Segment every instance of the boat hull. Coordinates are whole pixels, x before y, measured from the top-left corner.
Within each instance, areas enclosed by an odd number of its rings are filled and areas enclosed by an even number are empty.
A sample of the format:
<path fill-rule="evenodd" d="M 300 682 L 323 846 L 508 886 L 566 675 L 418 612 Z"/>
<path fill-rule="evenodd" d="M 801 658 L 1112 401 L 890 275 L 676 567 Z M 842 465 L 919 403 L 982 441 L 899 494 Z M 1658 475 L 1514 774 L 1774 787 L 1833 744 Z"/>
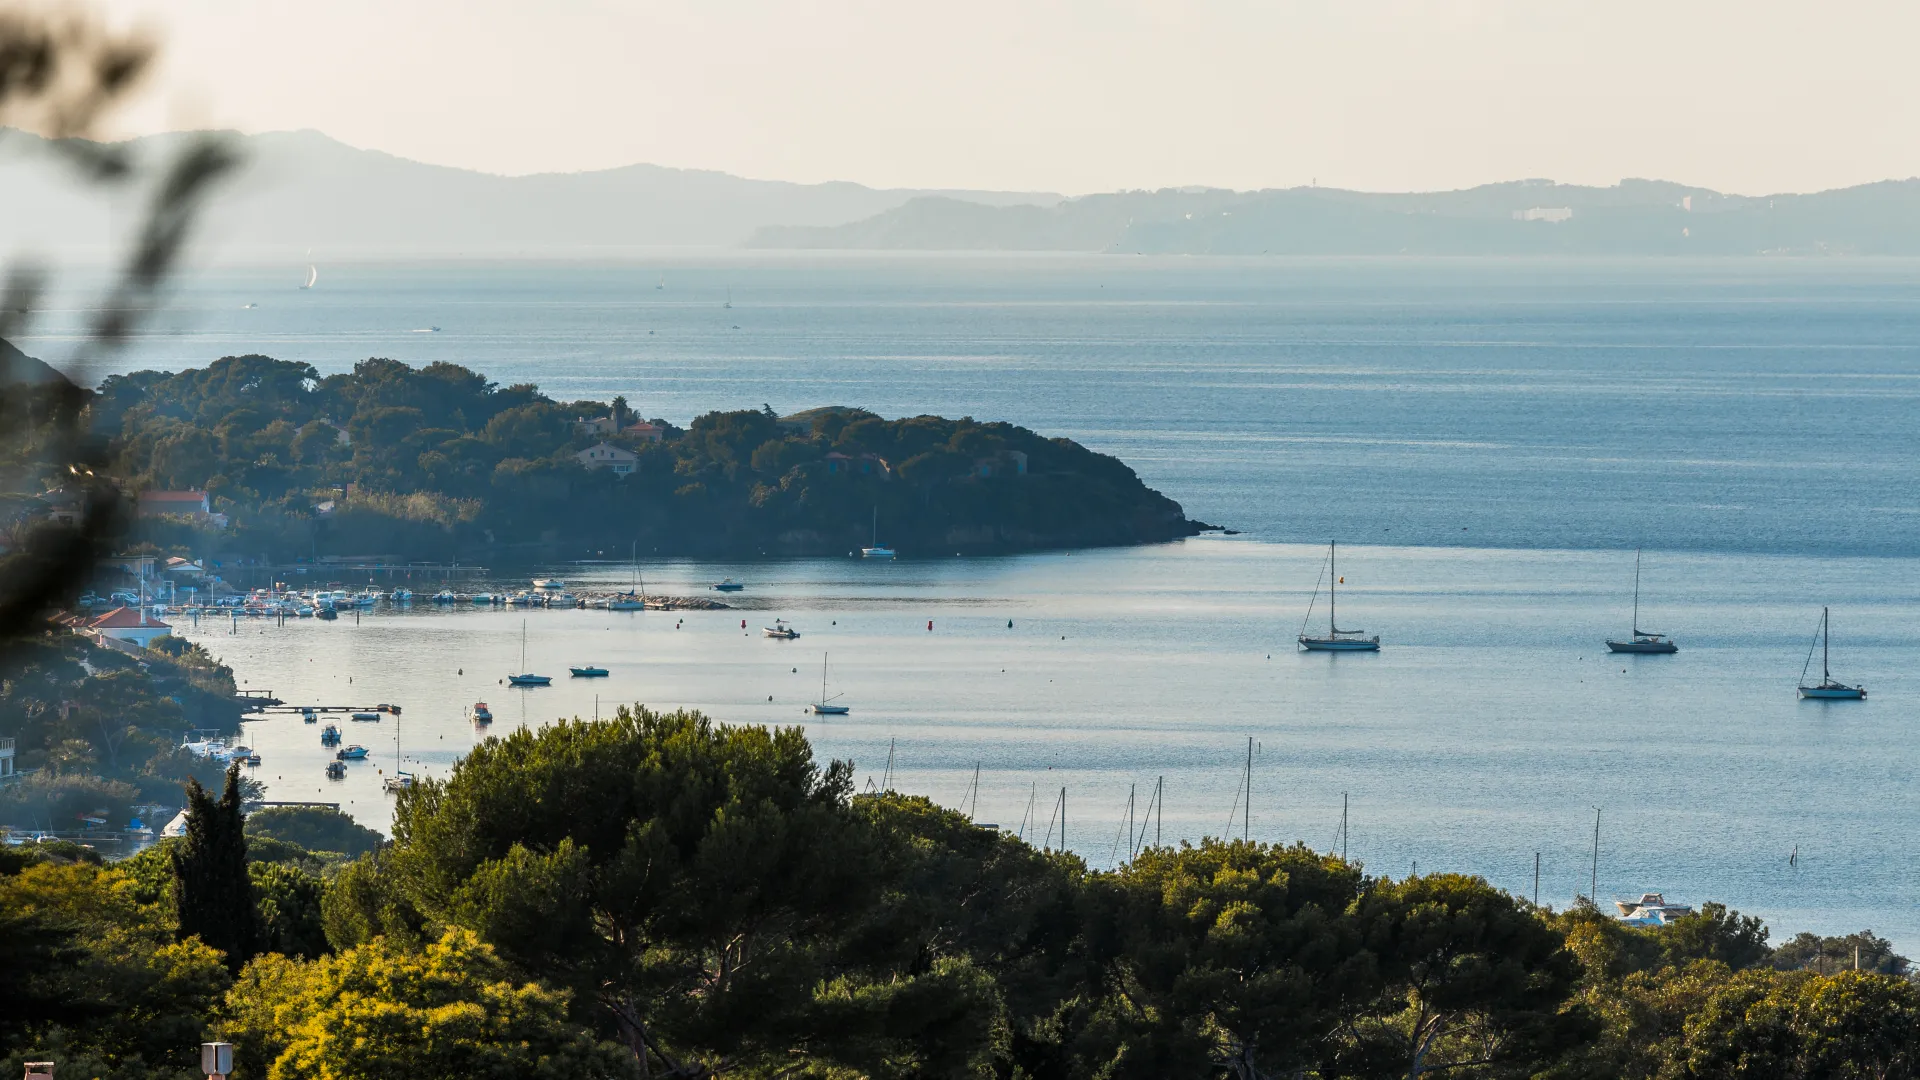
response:
<path fill-rule="evenodd" d="M 1625 654 L 1672 654 L 1677 652 L 1677 645 L 1671 642 L 1631 641 L 1624 642 L 1609 640 L 1606 643 L 1610 652 Z"/>
<path fill-rule="evenodd" d="M 850 713 L 850 707 L 837 705 L 817 703 L 809 706 L 809 712 L 818 715 L 846 715 Z"/>
<path fill-rule="evenodd" d="M 592 668 L 570 668 L 571 676 L 581 678 L 590 678 L 607 677 L 609 673 L 608 669 Z"/>
<path fill-rule="evenodd" d="M 1378 638 L 1364 639 L 1336 638 L 1316 638 L 1303 636 L 1298 639 L 1300 647 L 1307 651 L 1352 652 L 1380 652 L 1380 643 Z"/>
<path fill-rule="evenodd" d="M 551 682 L 551 677 L 532 675 L 509 675 L 508 680 L 509 686 L 526 687 L 542 687 L 549 686 Z"/>
<path fill-rule="evenodd" d="M 1803 698 L 1822 700 L 1864 700 L 1867 695 L 1866 689 L 1859 687 L 1803 687 L 1798 688 L 1799 695 Z"/>

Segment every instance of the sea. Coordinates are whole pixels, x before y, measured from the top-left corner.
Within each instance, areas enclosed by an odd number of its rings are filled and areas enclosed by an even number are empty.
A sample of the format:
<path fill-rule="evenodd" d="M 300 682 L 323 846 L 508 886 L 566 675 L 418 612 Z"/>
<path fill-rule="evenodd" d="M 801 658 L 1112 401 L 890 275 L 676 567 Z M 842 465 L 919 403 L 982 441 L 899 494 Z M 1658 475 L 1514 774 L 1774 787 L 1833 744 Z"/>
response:
<path fill-rule="evenodd" d="M 858 405 L 888 416 L 930 413 L 1012 421 L 1116 455 L 1196 518 L 1234 531 L 1165 545 L 982 558 L 913 550 L 893 564 L 838 558 L 706 564 L 604 554 L 568 566 L 494 567 L 482 587 L 523 588 L 534 573 L 564 577 L 575 592 L 627 587 L 694 596 L 726 576 L 747 584 L 720 611 L 505 611 L 389 605 L 335 622 L 181 621 L 247 684 L 296 703 L 404 706 L 376 723 L 336 722 L 372 756 L 330 783 L 315 726 L 280 717 L 247 725 L 272 799 L 336 801 L 369 826 L 390 824 L 380 780 L 395 769 L 444 777 L 478 737 L 638 702 L 754 724 L 804 724 L 820 757 L 852 760 L 858 785 L 911 791 L 1107 868 L 1141 845 L 1229 834 L 1345 852 L 1378 876 L 1458 870 L 1555 907 L 1584 895 L 1720 902 L 1766 919 L 1777 937 L 1869 929 L 1920 950 L 1917 763 L 1920 728 L 1920 261 L 1828 259 L 1671 260 L 1281 259 L 675 252 L 621 261 L 325 265 L 308 291 L 304 264 L 190 270 L 127 350 L 77 371 L 84 378 L 259 352 L 336 373 L 367 357 L 463 363 L 503 385 L 531 382 L 559 400 L 614 397 L 679 424 L 708 409 Z M 63 277 L 23 349 L 68 367 L 101 285 L 84 273 Z M 1339 623 L 1383 637 L 1378 655 L 1301 654 L 1294 636 L 1327 620 L 1326 546 L 1338 541 Z M 1793 688 L 1822 670 L 1815 630 L 1830 609 L 1832 675 L 1870 688 L 1864 702 L 1802 702 Z M 1602 642 L 1632 630 L 1636 551 L 1642 560 L 1639 623 L 1680 643 L 1674 656 L 1615 657 Z M 557 676 L 550 689 L 507 689 L 524 644 L 527 668 Z M 823 693 L 852 708 L 844 718 L 803 714 Z M 775 617 L 801 631 L 792 642 L 762 636 Z M 498 717 L 487 730 L 465 718 L 477 700 Z M 607 679 L 570 679 L 568 666 L 607 666 Z M 383 574 L 428 596 L 439 582 Z"/>

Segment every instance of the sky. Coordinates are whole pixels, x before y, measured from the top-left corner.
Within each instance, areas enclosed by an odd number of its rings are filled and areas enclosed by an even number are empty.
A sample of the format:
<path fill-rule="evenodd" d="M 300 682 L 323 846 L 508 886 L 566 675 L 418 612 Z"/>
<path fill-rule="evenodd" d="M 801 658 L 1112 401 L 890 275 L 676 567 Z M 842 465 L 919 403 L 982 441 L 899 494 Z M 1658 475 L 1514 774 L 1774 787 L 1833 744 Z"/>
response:
<path fill-rule="evenodd" d="M 1920 33 L 1920 7 L 1909 0 L 1154 0 L 785 0 L 97 0 L 113 21 L 154 27 L 166 56 L 145 101 L 121 120 L 123 134 L 201 126 L 263 131 L 307 128 L 408 158 L 505 174 L 595 169 L 642 162 L 804 182 L 846 179 L 882 187 L 960 187 L 1078 193 L 1195 184 L 1242 189 L 1317 184 L 1371 190 L 1433 190 L 1528 177 L 1607 185 L 1623 177 L 1662 178 L 1747 194 L 1813 190 L 1920 173 L 1920 67 L 1909 54 Z"/>

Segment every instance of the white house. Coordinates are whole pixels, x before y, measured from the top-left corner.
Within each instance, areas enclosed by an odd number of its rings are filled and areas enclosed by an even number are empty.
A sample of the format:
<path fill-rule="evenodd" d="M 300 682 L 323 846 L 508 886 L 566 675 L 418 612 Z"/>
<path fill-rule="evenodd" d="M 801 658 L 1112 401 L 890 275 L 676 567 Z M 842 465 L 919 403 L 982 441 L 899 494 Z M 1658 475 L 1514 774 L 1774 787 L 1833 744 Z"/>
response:
<path fill-rule="evenodd" d="M 628 475 L 634 470 L 638 456 L 633 452 L 605 442 L 602 442 L 576 454 L 576 458 L 589 469 L 608 469 L 617 475 Z"/>
<path fill-rule="evenodd" d="M 15 766 L 15 738 L 0 738 L 0 786 L 8 783 L 17 778 Z"/>
<path fill-rule="evenodd" d="M 127 642 L 142 648 L 147 647 L 153 640 L 171 634 L 171 626 L 144 611 L 125 607 L 119 607 L 85 623 L 86 627 L 104 637 Z"/>

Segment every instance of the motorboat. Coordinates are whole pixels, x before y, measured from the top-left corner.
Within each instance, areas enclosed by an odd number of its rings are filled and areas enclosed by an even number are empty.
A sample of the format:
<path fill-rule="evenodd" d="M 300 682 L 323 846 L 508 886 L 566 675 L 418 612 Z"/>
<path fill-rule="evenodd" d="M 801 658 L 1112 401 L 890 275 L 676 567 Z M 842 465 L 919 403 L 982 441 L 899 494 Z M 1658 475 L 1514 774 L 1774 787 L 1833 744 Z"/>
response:
<path fill-rule="evenodd" d="M 1672 654 L 1677 652 L 1677 645 L 1663 634 L 1643 631 L 1638 627 L 1638 607 L 1640 594 L 1641 552 L 1636 551 L 1636 560 L 1632 628 L 1631 635 L 1626 641 L 1606 640 L 1610 652 L 1624 654 Z"/>
<path fill-rule="evenodd" d="M 341 734 L 336 725 L 330 723 L 321 731 L 321 741 L 323 746 L 331 746 L 338 745 L 341 740 Z"/>
<path fill-rule="evenodd" d="M 443 590 L 433 595 L 432 602 L 440 604 L 449 604 L 457 602 L 458 596 L 450 590 Z"/>
<path fill-rule="evenodd" d="M 355 722 L 377 722 L 382 718 L 378 712 L 355 712 L 351 714 L 350 719 Z"/>
<path fill-rule="evenodd" d="M 338 760 L 326 762 L 325 773 L 328 779 L 335 780 L 344 779 L 346 772 L 345 762 Z"/>
<path fill-rule="evenodd" d="M 406 603 L 411 602 L 414 598 L 413 592 L 409 589 L 401 588 L 393 591 L 390 595 L 391 601 L 395 603 Z"/>
<path fill-rule="evenodd" d="M 1865 700 L 1868 691 L 1862 686 L 1844 684 L 1832 678 L 1829 668 L 1829 638 L 1830 620 L 1829 609 L 1823 607 L 1823 614 L 1817 636 L 1823 661 L 1823 679 L 1818 685 L 1807 686 L 1807 673 L 1810 668 L 1812 645 L 1799 682 L 1798 691 L 1801 698 L 1831 700 Z"/>
<path fill-rule="evenodd" d="M 317 722 L 317 715 L 313 708 L 303 708 L 301 714 L 304 723 L 313 723 Z"/>
<path fill-rule="evenodd" d="M 476 594 L 471 597 L 471 603 L 475 605 L 491 605 L 497 602 L 497 598 L 493 594 L 487 593 Z"/>
<path fill-rule="evenodd" d="M 367 759 L 369 753 L 366 748 L 357 744 L 347 746 L 336 753 L 336 759 L 342 761 L 354 761 Z"/>
<path fill-rule="evenodd" d="M 557 590 L 565 588 L 566 584 L 564 580 L 556 578 L 538 578 L 531 581 L 535 589 Z"/>
<path fill-rule="evenodd" d="M 1330 542 L 1326 577 L 1329 588 L 1329 626 L 1326 635 L 1313 635 L 1306 632 L 1304 625 L 1297 639 L 1299 646 L 1305 651 L 1328 651 L 1333 652 L 1356 651 L 1378 652 L 1380 648 L 1380 636 L 1366 637 L 1361 630 L 1344 630 L 1337 627 L 1336 612 L 1337 585 L 1341 580 L 1337 573 L 1335 545 Z M 1310 619 L 1313 603 L 1311 599 L 1307 618 Z"/>
<path fill-rule="evenodd" d="M 316 607 L 315 616 L 324 621 L 330 621 L 337 620 L 338 614 L 335 608 L 332 604 Z"/>
<path fill-rule="evenodd" d="M 493 716 L 486 702 L 477 702 L 471 707 L 469 715 L 472 721 L 476 723 L 486 724 L 492 722 Z"/>
<path fill-rule="evenodd" d="M 570 671 L 573 677 L 607 677 L 610 673 L 607 668 L 590 665 L 577 667 L 570 667 Z"/>
<path fill-rule="evenodd" d="M 403 711 L 401 706 L 387 703 L 380 703 L 374 708 L 378 712 L 388 713 L 397 716 Z"/>
<path fill-rule="evenodd" d="M 1665 926 L 1679 918 L 1694 914 L 1694 910 L 1691 906 L 1667 903 L 1660 892 L 1643 893 L 1638 900 L 1615 900 L 1619 921 L 1628 925 L 1647 927 Z"/>
<path fill-rule="evenodd" d="M 769 638 L 785 640 L 793 640 L 800 636 L 798 632 L 782 620 L 776 619 L 773 625 L 763 627 L 763 635 Z"/>
<path fill-rule="evenodd" d="M 725 593 L 739 592 L 745 588 L 744 584 L 733 581 L 730 577 L 710 586 L 713 591 Z"/>

